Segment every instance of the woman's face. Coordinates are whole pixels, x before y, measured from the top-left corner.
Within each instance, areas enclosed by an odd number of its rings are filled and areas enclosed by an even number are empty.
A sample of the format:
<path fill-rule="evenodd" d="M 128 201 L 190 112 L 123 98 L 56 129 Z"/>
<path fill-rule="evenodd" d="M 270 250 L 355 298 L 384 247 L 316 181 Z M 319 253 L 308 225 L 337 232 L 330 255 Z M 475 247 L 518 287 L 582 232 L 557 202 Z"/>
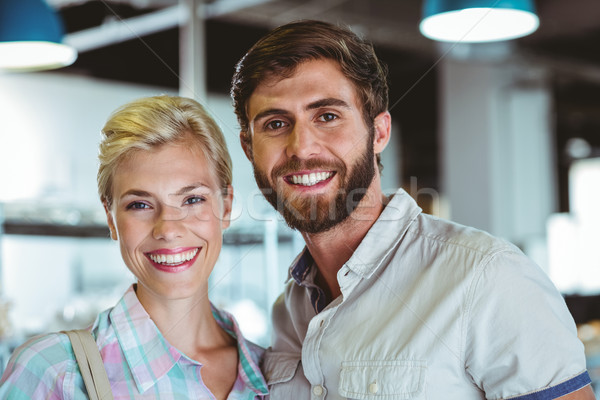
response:
<path fill-rule="evenodd" d="M 125 263 L 138 280 L 137 293 L 143 305 L 145 299 L 179 299 L 207 295 L 208 278 L 216 262 L 222 246 L 222 231 L 228 227 L 233 194 L 230 186 L 227 196 L 222 194 L 214 169 L 198 148 L 188 142 L 174 144 L 166 144 L 151 150 L 138 150 L 119 164 L 114 173 L 112 190 L 113 202 L 111 208 L 106 210 L 112 238 L 118 240 Z"/>

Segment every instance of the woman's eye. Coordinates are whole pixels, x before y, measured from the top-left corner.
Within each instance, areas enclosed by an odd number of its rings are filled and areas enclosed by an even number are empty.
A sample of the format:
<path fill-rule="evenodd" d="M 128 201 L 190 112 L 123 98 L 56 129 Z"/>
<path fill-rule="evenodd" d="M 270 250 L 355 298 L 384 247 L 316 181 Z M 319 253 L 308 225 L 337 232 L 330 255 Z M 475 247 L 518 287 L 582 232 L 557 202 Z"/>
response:
<path fill-rule="evenodd" d="M 319 118 L 321 121 L 326 122 L 332 121 L 338 118 L 337 115 L 336 115 L 332 113 L 323 113 Z"/>
<path fill-rule="evenodd" d="M 266 128 L 270 130 L 275 130 L 282 129 L 284 126 L 285 128 L 285 123 L 283 121 L 279 120 L 273 120 L 266 124 Z"/>
<path fill-rule="evenodd" d="M 142 202 L 132 202 L 126 208 L 127 210 L 136 209 L 136 210 L 143 209 L 147 209 L 151 207 L 147 204 Z"/>
<path fill-rule="evenodd" d="M 186 200 L 184 204 L 188 204 L 188 205 L 200 203 L 201 203 L 207 200 L 203 197 L 199 196 L 194 196 L 187 199 Z"/>

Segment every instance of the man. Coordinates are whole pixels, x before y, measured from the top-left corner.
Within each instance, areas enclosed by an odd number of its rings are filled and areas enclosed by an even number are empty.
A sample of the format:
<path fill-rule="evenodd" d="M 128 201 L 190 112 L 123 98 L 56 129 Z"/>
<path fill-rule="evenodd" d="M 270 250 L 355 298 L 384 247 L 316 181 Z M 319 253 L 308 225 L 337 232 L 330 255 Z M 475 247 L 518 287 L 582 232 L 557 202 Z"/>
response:
<path fill-rule="evenodd" d="M 497 399 L 506 398 L 529 399 L 594 399 L 581 342 L 577 339 L 575 325 L 561 297 L 542 271 L 513 246 L 480 231 L 425 215 L 402 189 L 389 199 L 381 192 L 379 158 L 389 139 L 391 126 L 385 72 L 371 46 L 347 30 L 323 22 L 301 21 L 277 28 L 255 44 L 238 64 L 232 84 L 232 95 L 241 130 L 241 143 L 254 168 L 256 180 L 268 201 L 284 216 L 287 224 L 301 232 L 307 246 L 290 267 L 291 278 L 273 310 L 274 342 L 265 358 L 263 367 L 273 399 Z"/>

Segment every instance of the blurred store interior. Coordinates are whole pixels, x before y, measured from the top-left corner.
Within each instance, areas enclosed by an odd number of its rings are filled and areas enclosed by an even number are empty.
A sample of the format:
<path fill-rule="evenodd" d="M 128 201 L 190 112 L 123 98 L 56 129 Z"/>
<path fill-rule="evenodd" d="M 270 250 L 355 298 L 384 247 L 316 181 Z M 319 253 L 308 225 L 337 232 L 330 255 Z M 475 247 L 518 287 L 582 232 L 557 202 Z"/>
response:
<path fill-rule="evenodd" d="M 543 268 L 566 298 L 588 352 L 590 368 L 600 375 L 600 258 L 594 249 L 600 242 L 600 5 L 596 0 L 538 0 L 536 4 L 541 26 L 533 34 L 514 40 L 479 44 L 434 42 L 419 33 L 422 0 L 48 0 L 64 21 L 66 42 L 76 48 L 79 54 L 73 65 L 49 71 L 0 73 L 0 348 L 0 369 L 11 349 L 32 334 L 88 325 L 98 312 L 113 305 L 133 279 L 122 263 L 117 245 L 109 239 L 104 213 L 96 193 L 96 157 L 100 129 L 111 111 L 121 104 L 139 97 L 164 93 L 188 95 L 203 101 L 224 130 L 234 164 L 235 219 L 225 236 L 225 245 L 212 280 L 210 296 L 215 303 L 235 313 L 248 337 L 263 345 L 269 345 L 269 308 L 286 282 L 288 265 L 304 244 L 298 234 L 289 230 L 256 190 L 250 164 L 239 146 L 238 127 L 228 94 L 233 67 L 248 48 L 271 28 L 292 20 L 311 18 L 346 24 L 373 42 L 381 59 L 388 65 L 393 137 L 383 156 L 383 185 L 387 193 L 402 185 L 426 212 L 489 231 L 518 245 Z"/>

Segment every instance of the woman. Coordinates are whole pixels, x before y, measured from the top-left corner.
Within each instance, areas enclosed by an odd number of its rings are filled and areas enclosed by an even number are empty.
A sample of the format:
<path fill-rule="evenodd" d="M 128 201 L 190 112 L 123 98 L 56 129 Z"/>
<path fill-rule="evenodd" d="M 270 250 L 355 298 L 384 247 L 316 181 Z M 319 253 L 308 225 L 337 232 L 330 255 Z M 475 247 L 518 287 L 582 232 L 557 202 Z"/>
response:
<path fill-rule="evenodd" d="M 208 298 L 208 279 L 221 250 L 223 230 L 228 227 L 233 197 L 231 163 L 222 132 L 199 103 L 187 98 L 159 96 L 135 101 L 118 109 L 105 125 L 99 154 L 98 189 L 106 213 L 112 239 L 118 241 L 124 262 L 137 279 L 116 306 L 100 314 L 90 329 L 99 348 L 115 399 L 256 399 L 266 396 L 266 385 L 257 365 L 262 349 L 244 340 L 232 316 L 213 307 Z M 32 339 L 15 351 L 0 382 L 0 399 L 41 398 L 88 398 L 68 337 L 60 332 Z"/>

